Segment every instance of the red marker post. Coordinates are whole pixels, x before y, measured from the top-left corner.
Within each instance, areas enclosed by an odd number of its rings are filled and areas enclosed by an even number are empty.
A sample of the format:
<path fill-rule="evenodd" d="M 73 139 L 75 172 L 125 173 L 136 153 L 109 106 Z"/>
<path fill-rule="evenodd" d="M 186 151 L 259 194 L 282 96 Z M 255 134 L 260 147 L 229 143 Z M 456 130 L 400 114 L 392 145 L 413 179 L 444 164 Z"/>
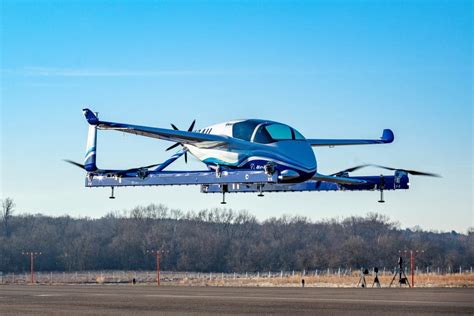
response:
<path fill-rule="evenodd" d="M 152 254 L 156 255 L 156 269 L 157 277 L 156 275 L 157 286 L 160 286 L 160 270 L 161 270 L 160 266 L 161 258 L 161 254 L 168 253 L 168 251 L 162 250 L 146 250 L 146 252 Z"/>
<path fill-rule="evenodd" d="M 415 253 L 418 254 L 418 253 L 422 253 L 425 251 L 421 250 L 422 251 L 418 250 L 414 251 L 415 250 L 409 250 L 410 254 L 410 261 L 411 279 L 411 287 L 414 287 L 414 271 L 415 267 L 414 263 L 415 259 Z M 404 250 L 405 254 L 409 251 L 408 250 Z"/>
<path fill-rule="evenodd" d="M 27 252 L 23 251 L 22 254 L 30 257 L 30 264 L 31 280 L 31 284 L 35 284 L 34 271 L 34 261 L 35 257 L 36 257 L 42 254 L 41 252 L 37 252 L 31 251 Z"/>

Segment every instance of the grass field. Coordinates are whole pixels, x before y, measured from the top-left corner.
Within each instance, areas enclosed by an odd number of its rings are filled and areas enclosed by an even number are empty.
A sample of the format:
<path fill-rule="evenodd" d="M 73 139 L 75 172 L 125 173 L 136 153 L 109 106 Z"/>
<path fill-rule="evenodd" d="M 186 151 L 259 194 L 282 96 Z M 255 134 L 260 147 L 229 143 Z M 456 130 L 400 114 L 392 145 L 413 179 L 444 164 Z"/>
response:
<path fill-rule="evenodd" d="M 223 286 L 246 287 L 300 287 L 302 278 L 304 278 L 306 287 L 356 287 L 360 279 L 359 272 L 329 274 L 325 273 L 301 276 L 301 273 L 264 273 L 252 274 L 177 272 L 161 272 L 161 285 L 188 286 Z M 156 272 L 152 271 L 91 271 L 89 272 L 56 273 L 50 272 L 40 272 L 35 274 L 35 283 L 42 284 L 88 284 L 131 283 L 134 278 L 138 285 L 156 285 Z M 415 274 L 415 287 L 474 287 L 474 273 L 467 272 L 452 274 L 420 273 Z M 31 275 L 27 273 L 3 275 L 0 283 L 7 284 L 22 284 L 31 283 Z M 382 287 L 388 287 L 393 278 L 393 274 L 386 272 L 378 275 Z M 367 287 L 373 287 L 374 275 L 365 276 Z M 398 274 L 391 287 L 398 287 Z M 411 277 L 408 273 L 408 278 L 411 284 Z"/>
<path fill-rule="evenodd" d="M 201 280 L 190 280 L 185 279 L 175 282 L 176 285 L 198 285 L 221 286 L 238 286 L 261 287 L 265 286 L 270 287 L 278 286 L 285 287 L 300 287 L 302 278 L 299 274 L 298 276 L 293 276 L 270 278 L 254 278 L 230 279 L 222 279 L 208 280 L 204 282 Z M 415 276 L 415 287 L 474 287 L 474 273 L 472 274 L 455 274 L 447 275 L 423 274 Z M 356 274 L 349 276 L 326 275 L 320 276 L 304 276 L 305 287 L 355 287 L 359 282 L 360 276 Z M 382 287 L 388 287 L 393 279 L 392 275 L 378 276 Z M 367 287 L 372 287 L 374 276 L 365 276 Z M 391 286 L 398 286 L 398 276 Z M 412 279 L 408 275 L 410 283 Z"/>

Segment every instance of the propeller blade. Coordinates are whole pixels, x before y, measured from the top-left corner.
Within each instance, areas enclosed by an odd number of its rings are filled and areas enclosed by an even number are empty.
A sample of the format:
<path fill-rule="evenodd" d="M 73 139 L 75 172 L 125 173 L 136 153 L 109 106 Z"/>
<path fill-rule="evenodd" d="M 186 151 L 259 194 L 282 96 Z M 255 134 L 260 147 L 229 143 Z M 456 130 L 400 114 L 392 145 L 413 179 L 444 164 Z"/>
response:
<path fill-rule="evenodd" d="M 350 168 L 340 171 L 336 173 L 331 174 L 331 176 L 332 176 L 348 172 L 353 172 L 360 169 L 370 166 L 369 164 L 363 164 L 365 165 L 360 165 Z"/>
<path fill-rule="evenodd" d="M 159 165 L 161 164 L 159 163 L 157 164 L 155 164 L 144 166 L 134 168 L 123 170 L 123 172 L 133 172 L 143 169 L 147 169 L 158 166 Z"/>
<path fill-rule="evenodd" d="M 331 176 L 338 175 L 347 172 L 351 172 L 367 167 L 374 167 L 392 171 L 397 171 L 395 170 L 403 171 L 409 174 L 417 176 L 419 176 L 441 177 L 440 175 L 433 173 L 419 171 L 406 169 L 389 167 L 380 165 L 372 164 L 363 164 L 365 165 L 361 165 L 346 169 L 333 174 L 331 174 Z"/>
<path fill-rule="evenodd" d="M 432 173 L 419 171 L 415 170 L 403 169 L 399 168 L 395 168 L 379 165 L 369 165 L 371 166 L 393 171 L 398 170 L 406 172 L 409 174 L 414 175 L 423 176 L 438 177 L 442 177 L 438 174 Z"/>
<path fill-rule="evenodd" d="M 193 120 L 193 121 L 189 128 L 188 127 L 188 132 L 192 132 L 195 124 L 196 120 Z"/>
<path fill-rule="evenodd" d="M 156 163 L 158 164 L 154 164 L 141 167 L 140 169 L 146 168 L 146 169 L 154 167 L 161 165 L 161 163 Z"/>
<path fill-rule="evenodd" d="M 179 130 L 172 122 L 171 125 L 174 130 Z"/>
<path fill-rule="evenodd" d="M 168 151 L 182 144 L 178 142 L 179 143 L 176 143 L 167 148 L 166 151 Z"/>
<path fill-rule="evenodd" d="M 178 142 L 167 148 L 166 151 L 168 151 L 180 145 L 184 147 L 183 144 Z M 187 131 L 190 132 L 192 132 L 194 128 L 196 121 L 197 120 L 193 120 L 193 121 L 189 127 Z M 185 151 L 184 156 L 185 162 L 186 164 L 188 159 L 187 152 L 187 151 Z M 179 130 L 172 122 L 171 125 L 174 130 Z"/>
<path fill-rule="evenodd" d="M 76 166 L 84 170 L 85 170 L 85 166 L 82 164 L 72 161 L 72 160 L 65 159 L 62 161 L 64 161 L 71 164 Z"/>

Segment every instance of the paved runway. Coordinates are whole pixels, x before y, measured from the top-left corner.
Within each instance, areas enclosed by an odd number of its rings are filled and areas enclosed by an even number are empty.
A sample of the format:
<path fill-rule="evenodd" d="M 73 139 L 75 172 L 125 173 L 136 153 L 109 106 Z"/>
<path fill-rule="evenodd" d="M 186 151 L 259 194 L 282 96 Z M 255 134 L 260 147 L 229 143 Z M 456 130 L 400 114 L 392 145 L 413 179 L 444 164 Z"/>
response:
<path fill-rule="evenodd" d="M 0 315 L 78 315 L 131 315 L 171 314 L 175 315 L 218 314 L 297 314 L 364 315 L 437 314 L 459 314 L 474 315 L 474 289 L 422 288 L 414 289 L 402 288 L 383 289 L 339 288 L 250 288 L 214 287 L 162 287 L 122 285 L 68 285 L 56 286 L 2 285 L 0 289 Z"/>

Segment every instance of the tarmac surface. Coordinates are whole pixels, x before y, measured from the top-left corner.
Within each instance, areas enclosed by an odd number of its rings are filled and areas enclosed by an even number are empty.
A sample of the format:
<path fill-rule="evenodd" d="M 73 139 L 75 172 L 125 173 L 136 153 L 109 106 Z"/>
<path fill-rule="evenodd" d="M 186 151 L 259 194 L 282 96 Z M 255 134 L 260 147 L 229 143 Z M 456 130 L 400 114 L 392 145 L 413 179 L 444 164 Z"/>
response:
<path fill-rule="evenodd" d="M 274 288 L 224 287 L 190 287 L 123 285 L 1 285 L 0 290 L 0 315 L 147 315 L 163 315 L 244 314 L 278 314 L 283 315 L 296 314 L 329 315 L 366 315 L 437 314 L 441 315 L 454 314 L 474 315 L 474 288 L 385 288 L 379 289 L 365 288 Z"/>

